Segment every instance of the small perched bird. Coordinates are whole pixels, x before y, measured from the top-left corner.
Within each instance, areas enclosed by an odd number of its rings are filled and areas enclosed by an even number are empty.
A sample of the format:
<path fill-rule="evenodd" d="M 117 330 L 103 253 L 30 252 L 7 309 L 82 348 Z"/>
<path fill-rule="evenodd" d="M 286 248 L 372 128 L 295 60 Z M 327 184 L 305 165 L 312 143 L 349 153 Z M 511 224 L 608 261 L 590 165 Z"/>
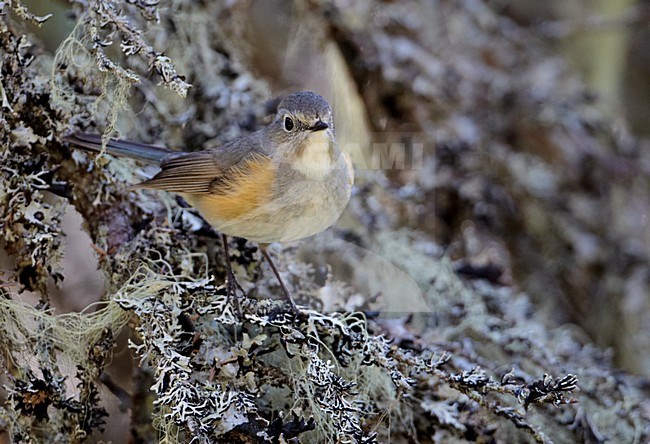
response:
<path fill-rule="evenodd" d="M 105 152 L 118 156 L 124 156 L 160 166 L 161 170 L 154 177 L 139 184 L 135 187 L 164 190 L 176 193 L 197 209 L 204 219 L 222 234 L 227 264 L 229 296 L 236 292 L 236 283 L 229 261 L 227 235 L 245 238 L 260 243 L 260 249 L 276 276 L 292 308 L 296 307 L 266 249 L 268 243 L 293 241 L 319 233 L 335 223 L 348 203 L 353 183 L 354 173 L 349 156 L 339 150 L 336 142 L 331 108 L 324 98 L 314 92 L 299 92 L 287 96 L 280 102 L 273 122 L 259 131 L 229 142 L 218 148 L 195 152 L 178 152 L 162 147 L 121 140 L 109 140 Z M 102 151 L 101 136 L 85 133 L 77 133 L 65 138 L 68 142 L 93 151 Z"/>

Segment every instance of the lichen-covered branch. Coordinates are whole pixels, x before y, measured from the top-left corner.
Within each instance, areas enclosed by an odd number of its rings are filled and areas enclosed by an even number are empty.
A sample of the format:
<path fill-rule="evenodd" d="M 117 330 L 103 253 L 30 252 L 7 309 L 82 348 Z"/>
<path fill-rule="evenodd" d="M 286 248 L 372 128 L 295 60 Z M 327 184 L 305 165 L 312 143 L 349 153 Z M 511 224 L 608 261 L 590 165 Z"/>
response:
<path fill-rule="evenodd" d="M 113 46 L 115 36 L 120 39 L 120 49 L 126 56 L 139 55 L 145 55 L 150 69 L 156 72 L 162 78 L 162 83 L 182 97 L 186 97 L 187 92 L 191 85 L 186 82 L 183 76 L 178 74 L 175 67 L 170 58 L 153 48 L 144 37 L 144 32 L 131 23 L 137 19 L 135 14 L 127 15 L 123 12 L 138 11 L 145 21 L 158 24 L 160 20 L 158 9 L 158 2 L 138 1 L 93 0 L 89 2 L 78 2 L 83 15 L 81 20 L 88 29 L 99 71 L 109 71 L 115 75 L 131 83 L 138 83 L 141 76 L 111 60 L 106 53 L 104 49 Z"/>

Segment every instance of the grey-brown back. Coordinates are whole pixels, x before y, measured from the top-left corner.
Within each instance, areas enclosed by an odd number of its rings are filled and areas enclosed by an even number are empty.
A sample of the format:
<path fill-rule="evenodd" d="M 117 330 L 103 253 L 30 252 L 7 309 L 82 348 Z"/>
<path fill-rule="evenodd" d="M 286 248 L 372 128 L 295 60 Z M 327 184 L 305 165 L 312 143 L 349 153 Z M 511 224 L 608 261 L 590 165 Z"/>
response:
<path fill-rule="evenodd" d="M 256 156 L 266 156 L 265 148 L 262 143 L 263 137 L 261 130 L 250 135 L 239 138 L 227 143 L 220 147 L 203 151 L 180 153 L 165 157 L 160 164 L 162 170 L 151 179 L 142 183 L 140 187 L 160 189 L 180 193 L 202 193 L 219 192 L 214 187 L 226 182 L 233 168 L 237 168 L 246 163 L 245 161 Z"/>

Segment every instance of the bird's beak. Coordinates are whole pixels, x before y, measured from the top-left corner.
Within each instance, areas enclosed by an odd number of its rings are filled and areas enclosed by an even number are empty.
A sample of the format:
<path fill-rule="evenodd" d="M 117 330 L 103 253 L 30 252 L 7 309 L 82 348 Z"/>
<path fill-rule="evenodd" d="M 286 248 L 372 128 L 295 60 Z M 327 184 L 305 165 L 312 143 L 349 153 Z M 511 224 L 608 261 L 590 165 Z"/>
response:
<path fill-rule="evenodd" d="M 320 120 L 318 120 L 314 125 L 308 128 L 309 130 L 314 131 L 320 131 L 329 128 L 329 125 L 326 123 Z"/>

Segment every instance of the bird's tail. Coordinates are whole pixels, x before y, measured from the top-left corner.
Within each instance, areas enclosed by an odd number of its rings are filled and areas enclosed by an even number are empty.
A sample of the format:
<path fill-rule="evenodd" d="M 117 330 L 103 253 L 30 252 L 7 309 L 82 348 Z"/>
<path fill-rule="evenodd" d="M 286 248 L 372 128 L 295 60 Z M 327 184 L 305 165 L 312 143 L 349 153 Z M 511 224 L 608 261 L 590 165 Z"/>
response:
<path fill-rule="evenodd" d="M 106 152 L 111 155 L 127 157 L 153 164 L 159 164 L 166 156 L 177 152 L 164 147 L 133 142 L 124 140 L 110 139 L 106 146 Z M 102 150 L 102 139 L 100 135 L 88 133 L 76 133 L 69 136 L 63 137 L 65 141 L 85 149 L 98 152 Z"/>

